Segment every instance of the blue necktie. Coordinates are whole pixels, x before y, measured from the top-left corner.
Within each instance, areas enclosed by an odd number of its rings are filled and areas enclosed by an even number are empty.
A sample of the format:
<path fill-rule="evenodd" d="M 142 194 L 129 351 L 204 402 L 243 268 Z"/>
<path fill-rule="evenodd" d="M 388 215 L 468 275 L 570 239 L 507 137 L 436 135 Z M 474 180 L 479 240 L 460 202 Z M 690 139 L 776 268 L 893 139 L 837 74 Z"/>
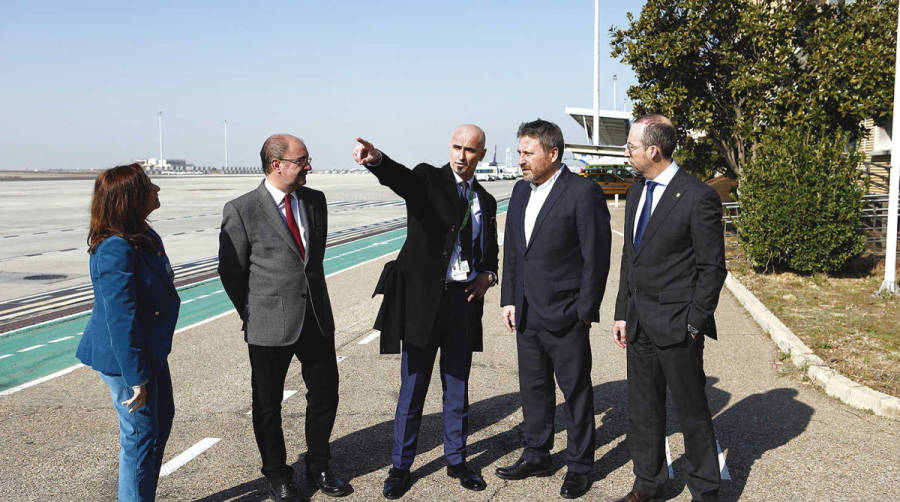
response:
<path fill-rule="evenodd" d="M 636 233 L 634 239 L 634 249 L 638 250 L 645 230 L 650 218 L 651 214 L 653 198 L 653 190 L 659 183 L 647 180 L 646 183 L 646 195 L 645 199 L 638 222 Z"/>

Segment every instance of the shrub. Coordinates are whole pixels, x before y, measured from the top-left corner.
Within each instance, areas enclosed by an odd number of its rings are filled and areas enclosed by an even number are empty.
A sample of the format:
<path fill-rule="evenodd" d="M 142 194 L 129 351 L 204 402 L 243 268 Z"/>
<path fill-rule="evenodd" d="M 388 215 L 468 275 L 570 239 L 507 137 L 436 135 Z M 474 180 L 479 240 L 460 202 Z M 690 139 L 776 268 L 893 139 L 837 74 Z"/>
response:
<path fill-rule="evenodd" d="M 806 273 L 838 271 L 851 258 L 862 252 L 865 241 L 860 222 L 864 191 L 858 168 L 860 156 L 857 152 L 845 153 L 846 135 L 839 133 L 827 133 L 815 130 L 801 131 L 773 127 L 764 134 L 747 163 L 739 186 L 740 218 L 737 224 L 742 247 L 755 266 L 764 269 L 785 269 Z"/>

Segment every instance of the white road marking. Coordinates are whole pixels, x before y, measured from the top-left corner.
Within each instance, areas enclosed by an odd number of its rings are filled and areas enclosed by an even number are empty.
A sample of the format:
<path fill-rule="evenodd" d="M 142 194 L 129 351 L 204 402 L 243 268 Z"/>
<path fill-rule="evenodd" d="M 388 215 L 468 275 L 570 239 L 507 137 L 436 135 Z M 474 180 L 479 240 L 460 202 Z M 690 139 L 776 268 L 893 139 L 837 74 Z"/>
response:
<path fill-rule="evenodd" d="M 724 453 L 720 445 L 718 440 L 716 440 L 716 444 L 718 452 L 718 459 L 720 470 L 720 478 L 723 480 L 731 480 L 730 472 L 727 467 Z"/>
<path fill-rule="evenodd" d="M 11 357 L 15 354 L 6 354 L 4 355 L 0 355 L 0 359 L 4 359 L 10 357 Z"/>
<path fill-rule="evenodd" d="M 378 338 L 380 335 L 380 331 L 376 330 L 374 330 L 368 335 L 359 341 L 358 344 L 361 345 L 367 344 Z"/>
<path fill-rule="evenodd" d="M 668 437 L 666 437 L 665 442 L 665 450 L 668 467 L 668 475 L 669 479 L 674 479 L 674 473 L 673 469 L 670 449 L 669 444 Z"/>
<path fill-rule="evenodd" d="M 17 352 L 25 352 L 33 350 L 44 346 L 46 344 L 40 344 L 36 345 L 18 350 Z"/>
<path fill-rule="evenodd" d="M 52 340 L 46 343 L 57 343 L 66 340 L 71 339 L 75 337 L 75 335 L 70 335 L 72 336 L 67 336 L 53 340 Z M 79 335 L 81 334 L 80 332 Z"/>
<path fill-rule="evenodd" d="M 25 383 L 0 392 L 0 397 L 6 396 L 27 388 L 50 380 L 69 373 L 85 365 L 80 363 L 51 374 Z"/>
<path fill-rule="evenodd" d="M 299 391 L 293 390 L 284 390 L 283 393 L 283 397 L 282 402 L 286 401 L 289 398 L 298 392 Z M 245 415 L 252 415 L 252 409 L 245 413 Z"/>
<path fill-rule="evenodd" d="M 159 477 L 165 477 L 181 467 L 194 458 L 198 456 L 215 444 L 220 441 L 220 438 L 204 438 L 184 452 L 178 455 L 162 466 L 160 472 Z"/>

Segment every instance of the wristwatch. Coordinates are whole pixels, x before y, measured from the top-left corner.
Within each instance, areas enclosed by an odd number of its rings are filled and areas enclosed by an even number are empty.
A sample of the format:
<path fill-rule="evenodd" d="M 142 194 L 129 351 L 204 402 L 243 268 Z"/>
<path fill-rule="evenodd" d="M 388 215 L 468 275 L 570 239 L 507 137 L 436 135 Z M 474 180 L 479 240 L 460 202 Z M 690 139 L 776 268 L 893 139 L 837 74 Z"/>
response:
<path fill-rule="evenodd" d="M 687 329 L 690 334 L 695 337 L 699 334 L 699 330 L 689 323 L 687 325 Z"/>
<path fill-rule="evenodd" d="M 486 271 L 486 272 L 489 276 L 490 281 L 489 283 L 489 287 L 492 287 L 498 284 L 498 279 L 497 274 L 492 271 Z"/>

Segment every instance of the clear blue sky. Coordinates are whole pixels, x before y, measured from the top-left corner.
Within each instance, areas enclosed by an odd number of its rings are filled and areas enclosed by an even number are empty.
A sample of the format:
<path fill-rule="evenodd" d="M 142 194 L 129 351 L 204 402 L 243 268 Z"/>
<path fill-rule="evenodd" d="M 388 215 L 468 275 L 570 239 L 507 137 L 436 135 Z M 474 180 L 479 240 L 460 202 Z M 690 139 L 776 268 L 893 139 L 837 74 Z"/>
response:
<path fill-rule="evenodd" d="M 402 162 L 446 163 L 450 133 L 459 123 L 474 122 L 486 130 L 489 150 L 496 143 L 501 163 L 506 147 L 514 147 L 517 124 L 539 117 L 559 123 L 568 141 L 583 142 L 583 130 L 563 112 L 565 106 L 592 107 L 593 49 L 593 4 L 592 0 L 536 1 L 447 1 L 145 2 L 5 1 L 0 9 L 0 169 L 101 168 L 158 155 L 157 112 L 163 110 L 165 157 L 186 159 L 197 165 L 223 165 L 223 121 L 228 119 L 229 165 L 259 165 L 258 149 L 269 133 L 288 132 L 306 139 L 315 169 L 354 167 L 350 153 L 359 134 Z M 631 69 L 609 57 L 609 26 L 625 26 L 627 10 L 639 15 L 643 0 L 601 0 L 601 108 L 612 107 L 612 74 L 618 74 L 618 107 L 621 111 L 624 89 L 635 82 Z"/>

